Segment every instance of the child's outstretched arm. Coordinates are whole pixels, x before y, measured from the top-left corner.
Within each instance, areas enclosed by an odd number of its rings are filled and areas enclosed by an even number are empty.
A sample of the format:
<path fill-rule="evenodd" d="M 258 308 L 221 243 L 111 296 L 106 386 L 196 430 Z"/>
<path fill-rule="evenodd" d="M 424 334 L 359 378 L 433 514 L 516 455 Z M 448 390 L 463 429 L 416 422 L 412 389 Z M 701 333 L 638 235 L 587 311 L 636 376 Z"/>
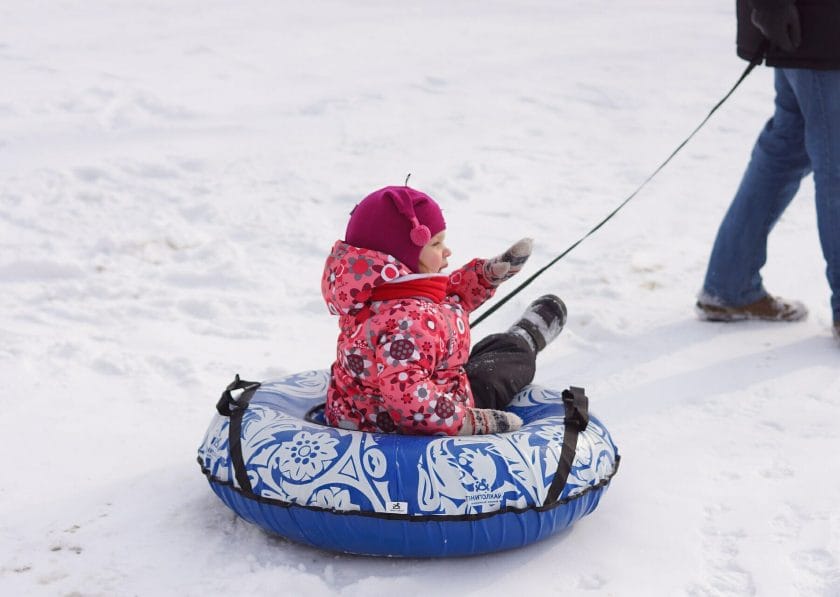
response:
<path fill-rule="evenodd" d="M 499 285 L 518 273 L 531 255 L 533 240 L 529 238 L 523 238 L 515 243 L 503 253 L 491 259 L 474 259 L 464 266 L 450 274 L 447 294 L 452 295 L 457 295 L 462 306 L 469 312 L 477 308 L 492 296 Z"/>

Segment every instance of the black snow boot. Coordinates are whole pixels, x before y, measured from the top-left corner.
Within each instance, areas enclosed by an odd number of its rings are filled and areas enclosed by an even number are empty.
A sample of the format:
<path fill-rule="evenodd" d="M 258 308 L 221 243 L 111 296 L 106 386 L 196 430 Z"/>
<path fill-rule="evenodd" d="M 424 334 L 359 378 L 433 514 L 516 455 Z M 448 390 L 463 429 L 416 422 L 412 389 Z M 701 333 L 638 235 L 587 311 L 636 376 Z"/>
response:
<path fill-rule="evenodd" d="M 538 298 L 529 305 L 518 322 L 507 331 L 516 334 L 525 338 L 535 351 L 539 352 L 560 334 L 566 321 L 567 315 L 566 306 L 560 298 L 551 294 L 547 294 Z"/>

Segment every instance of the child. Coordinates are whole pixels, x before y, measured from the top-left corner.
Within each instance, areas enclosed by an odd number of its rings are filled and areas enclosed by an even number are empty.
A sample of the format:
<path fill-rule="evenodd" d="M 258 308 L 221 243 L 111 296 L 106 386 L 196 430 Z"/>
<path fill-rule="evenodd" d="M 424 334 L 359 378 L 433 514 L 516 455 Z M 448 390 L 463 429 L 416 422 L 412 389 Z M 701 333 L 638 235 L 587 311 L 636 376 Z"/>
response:
<path fill-rule="evenodd" d="M 519 429 L 523 421 L 516 415 L 500 410 L 509 404 L 515 393 L 534 379 L 536 354 L 559 334 L 566 320 L 566 306 L 555 295 L 542 296 L 529 306 L 521 320 L 506 333 L 491 335 L 477 344 L 468 358 L 471 334 L 467 315 L 492 296 L 497 286 L 518 272 L 531 254 L 532 239 L 522 239 L 501 255 L 490 260 L 476 259 L 449 275 L 439 273 L 447 267 L 451 251 L 445 246 L 445 222 L 438 203 L 423 193 L 407 186 L 382 188 L 365 198 L 351 213 L 344 241 L 336 241 L 326 262 L 322 279 L 322 293 L 331 313 L 340 317 L 336 361 L 332 366 L 325 415 L 329 425 L 361 431 L 457 435 L 497 433 Z"/>

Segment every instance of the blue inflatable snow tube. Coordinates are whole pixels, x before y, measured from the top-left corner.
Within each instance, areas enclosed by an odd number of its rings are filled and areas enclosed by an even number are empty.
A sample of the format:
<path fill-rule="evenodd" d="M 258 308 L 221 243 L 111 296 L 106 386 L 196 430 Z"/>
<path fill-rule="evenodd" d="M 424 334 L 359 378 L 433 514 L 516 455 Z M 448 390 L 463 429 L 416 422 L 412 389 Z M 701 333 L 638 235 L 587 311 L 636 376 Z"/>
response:
<path fill-rule="evenodd" d="M 214 492 L 238 515 L 266 530 L 321 549 L 360 554 L 411 557 L 460 556 L 498 551 L 522 546 L 562 530 L 595 509 L 618 468 L 620 456 L 606 428 L 593 416 L 575 411 L 571 393 L 548 390 L 532 384 L 518 394 L 508 409 L 523 418 L 524 426 L 517 432 L 480 436 L 416 436 L 357 432 L 325 426 L 318 407 L 325 401 L 330 372 L 319 370 L 291 375 L 280 380 L 247 386 L 227 411 L 214 417 L 197 454 L 199 463 Z"/>

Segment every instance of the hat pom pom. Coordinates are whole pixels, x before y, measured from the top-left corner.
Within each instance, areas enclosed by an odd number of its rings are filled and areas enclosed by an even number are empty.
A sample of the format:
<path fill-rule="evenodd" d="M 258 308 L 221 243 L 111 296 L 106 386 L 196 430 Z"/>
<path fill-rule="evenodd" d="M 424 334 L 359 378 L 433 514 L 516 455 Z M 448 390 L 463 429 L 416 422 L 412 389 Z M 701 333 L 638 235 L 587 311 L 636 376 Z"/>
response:
<path fill-rule="evenodd" d="M 416 246 L 423 247 L 431 240 L 431 234 L 429 229 L 426 225 L 418 224 L 410 231 L 410 239 Z"/>

